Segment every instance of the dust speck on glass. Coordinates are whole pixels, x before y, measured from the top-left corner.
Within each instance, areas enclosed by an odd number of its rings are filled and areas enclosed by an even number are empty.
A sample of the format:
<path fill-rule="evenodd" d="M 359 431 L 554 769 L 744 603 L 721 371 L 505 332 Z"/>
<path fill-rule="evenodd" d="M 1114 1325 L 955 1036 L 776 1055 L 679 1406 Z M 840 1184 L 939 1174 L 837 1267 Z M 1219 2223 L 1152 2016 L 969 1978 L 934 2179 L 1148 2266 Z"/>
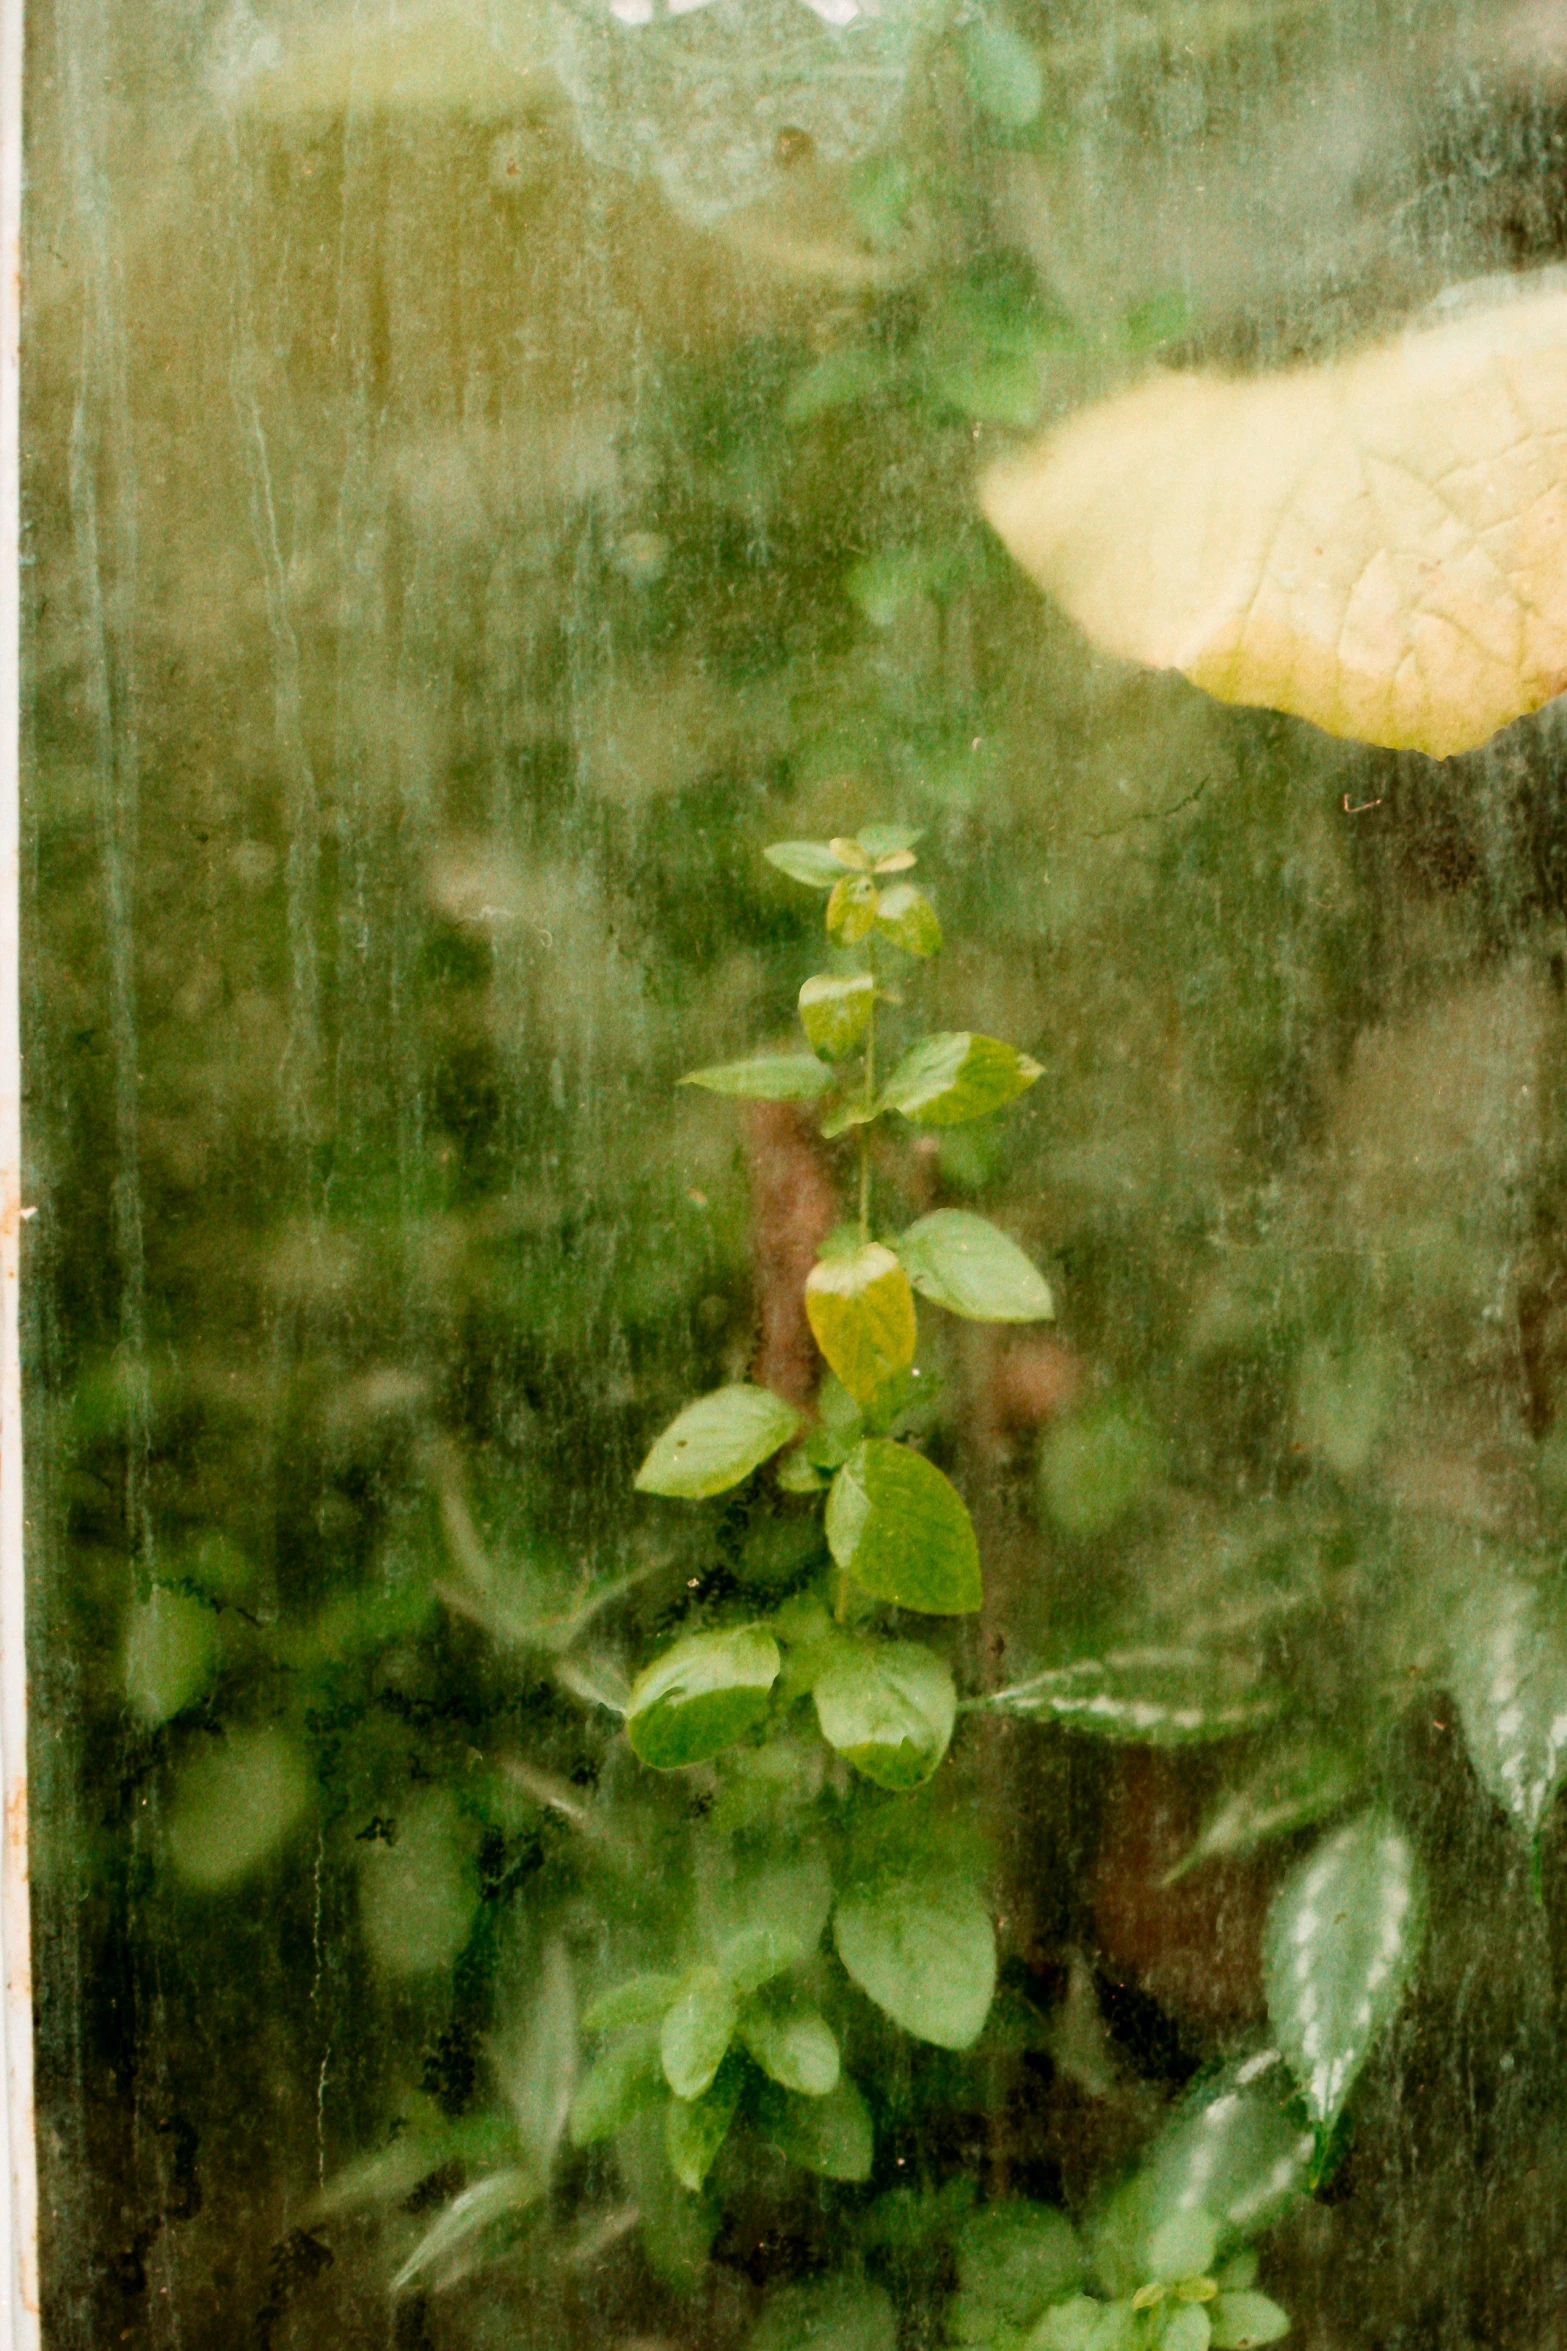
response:
<path fill-rule="evenodd" d="M 1567 2246 L 1567 730 L 1567 45 L 1529 0 L 628 0 L 30 0 L 24 526 L 28 1545 L 40 2239 L 46 2344 L 491 2351 L 1337 2351 L 1533 2351 L 1556 2336 Z"/>

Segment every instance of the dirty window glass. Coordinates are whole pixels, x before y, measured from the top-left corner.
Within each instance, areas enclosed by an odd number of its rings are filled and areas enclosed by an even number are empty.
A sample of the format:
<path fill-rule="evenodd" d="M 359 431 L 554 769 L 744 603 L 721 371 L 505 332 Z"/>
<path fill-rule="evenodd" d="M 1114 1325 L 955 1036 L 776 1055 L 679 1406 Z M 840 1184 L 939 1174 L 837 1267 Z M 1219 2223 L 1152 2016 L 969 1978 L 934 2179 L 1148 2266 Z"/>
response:
<path fill-rule="evenodd" d="M 40 0 L 28 10 L 24 545 L 28 1582 L 43 2324 L 47 2344 L 495 2351 L 1250 2351 L 1263 2344 L 1534 2348 L 1555 2329 L 1567 2239 L 1561 1781 L 1567 1773 L 1567 737 L 1567 48 L 1546 6 L 1405 0 Z"/>

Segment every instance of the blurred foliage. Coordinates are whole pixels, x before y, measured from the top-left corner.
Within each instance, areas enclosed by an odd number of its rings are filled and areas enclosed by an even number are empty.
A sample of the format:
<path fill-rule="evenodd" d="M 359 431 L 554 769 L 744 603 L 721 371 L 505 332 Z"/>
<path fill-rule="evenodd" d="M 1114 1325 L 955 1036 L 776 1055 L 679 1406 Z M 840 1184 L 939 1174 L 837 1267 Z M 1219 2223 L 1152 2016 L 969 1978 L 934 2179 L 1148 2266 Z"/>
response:
<path fill-rule="evenodd" d="M 1532 2344 L 1550 2325 L 1563 2248 L 1560 1844 L 1564 1101 L 1561 719 L 1550 709 L 1463 761 L 1374 754 L 1096 657 L 1008 566 L 972 500 L 987 455 L 1160 358 L 1263 366 L 1388 325 L 1457 280 L 1561 257 L 1562 100 L 1537 18 L 1356 3 L 891 11 L 873 21 L 876 75 L 799 0 L 734 0 L 640 25 L 568 10 L 113 12 L 31 11 L 27 1105 L 34 1864 L 46 2316 L 54 2343 L 598 2344 L 1134 2344 L 1262 2341 L 1275 2295 L 1304 2341 Z M 985 1560 L 985 1609 L 934 1636 L 964 1699 L 943 1768 L 914 1791 L 862 1786 L 808 1717 L 668 1775 L 642 1766 L 621 1729 L 635 1674 L 680 1635 L 799 1610 L 826 1564 L 811 1499 L 758 1480 L 701 1509 L 632 1491 L 637 1465 L 685 1399 L 746 1380 L 851 1190 L 855 1148 L 674 1086 L 680 1073 L 788 1045 L 814 908 L 759 851 L 884 820 L 916 826 L 946 951 L 902 978 L 904 1027 L 1012 1038 L 1045 1072 L 1010 1114 L 875 1146 L 888 1225 L 980 1207 L 1050 1275 L 1049 1335 L 925 1316 L 909 1434 L 965 1497 Z M 998 1987 L 969 2046 L 908 2037 L 870 1987 L 907 1921 L 865 1900 L 829 1953 L 820 1888 L 757 1881 L 823 1819 L 840 1883 L 951 1888 L 949 1934 L 994 1933 Z M 754 1982 L 733 1942 L 772 1902 L 805 1946 Z M 1319 1870 L 1356 1934 L 1278 1948 Z M 1284 1973 L 1347 2022 L 1321 2080 Z M 707 2087 L 667 2123 L 667 2019 L 695 2083 L 735 2002 Z M 806 1466 L 842 1462 L 850 1400 L 826 1390 Z M 1159 2235 L 1198 2208 L 1212 2246 Z"/>

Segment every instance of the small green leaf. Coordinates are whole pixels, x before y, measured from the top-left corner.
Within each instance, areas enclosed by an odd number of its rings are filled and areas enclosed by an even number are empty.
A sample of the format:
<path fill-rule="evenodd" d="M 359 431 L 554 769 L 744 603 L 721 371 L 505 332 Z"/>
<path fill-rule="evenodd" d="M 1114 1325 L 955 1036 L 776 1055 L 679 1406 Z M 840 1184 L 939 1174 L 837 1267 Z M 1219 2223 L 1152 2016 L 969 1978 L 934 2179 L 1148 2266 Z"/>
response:
<path fill-rule="evenodd" d="M 657 1769 L 676 1769 L 703 1760 L 734 1744 L 765 1715 L 781 1662 L 776 1643 L 764 1627 L 748 1626 L 687 1637 L 652 1662 L 633 1683 L 625 1723 L 632 1748 L 643 1762 Z"/>
<path fill-rule="evenodd" d="M 570 2133 L 573 2145 L 581 2149 L 615 2135 L 659 2094 L 661 2079 L 659 2036 L 650 2026 L 639 2026 L 611 2040 L 578 2082 L 571 2106 Z"/>
<path fill-rule="evenodd" d="M 1470 1755 L 1480 1782 L 1530 1840 L 1536 1838 L 1567 1772 L 1567 1611 L 1559 1584 L 1492 1576 L 1472 1594 L 1457 1628 L 1448 1680 L 1458 1703 Z"/>
<path fill-rule="evenodd" d="M 899 883 L 881 891 L 874 927 L 907 952 L 921 958 L 932 957 L 941 950 L 942 932 L 935 910 L 921 891 L 911 884 Z"/>
<path fill-rule="evenodd" d="M 955 1717 L 956 1697 L 950 1670 L 942 1659 L 919 1642 L 841 1643 L 814 1683 L 813 1696 L 822 1736 L 860 1772 L 876 1784 L 898 1792 L 913 1789 L 931 1776 L 947 1751 Z"/>
<path fill-rule="evenodd" d="M 836 1475 L 828 1498 L 825 1523 L 828 1543 L 837 1564 L 871 1595 L 917 1612 L 942 1615 L 967 1613 L 980 1607 L 983 1595 L 977 1539 L 965 1504 L 942 1473 L 912 1450 L 884 1438 L 864 1439 Z"/>
<path fill-rule="evenodd" d="M 986 2206 L 963 2223 L 954 2246 L 960 2288 L 990 2312 L 998 2323 L 1020 2328 L 1030 2327 L 1044 2311 L 1073 2293 L 1081 2279 L 1082 2259 L 1075 2231 L 1067 2217 L 1053 2207 L 1021 2198 L 1009 2198 Z"/>
<path fill-rule="evenodd" d="M 867 156 L 855 165 L 847 181 L 846 194 L 849 210 L 861 232 L 876 251 L 886 251 L 902 237 L 915 190 L 914 175 L 906 155 L 894 152 Z"/>
<path fill-rule="evenodd" d="M 1406 1837 L 1374 1809 L 1360 1815 L 1321 1842 L 1286 1879 L 1270 1907 L 1264 1942 L 1265 1982 L 1270 2020 L 1320 2133 L 1334 2124 L 1375 2041 L 1396 2013 L 1419 1953 L 1424 1923 L 1423 1871 Z"/>
<path fill-rule="evenodd" d="M 564 1942 L 557 1936 L 545 1947 L 532 2006 L 519 2030 L 504 2034 L 491 2044 L 492 2069 L 511 2109 L 520 2143 L 543 2177 L 548 2176 L 569 2117 L 578 2064 L 578 2036 L 575 1994 L 569 1956 Z"/>
<path fill-rule="evenodd" d="M 916 1314 L 909 1280 L 893 1251 L 870 1242 L 847 1257 L 824 1258 L 812 1268 L 805 1285 L 805 1310 L 819 1349 L 846 1390 L 862 1407 L 870 1404 L 884 1386 L 912 1363 L 917 1339 Z"/>
<path fill-rule="evenodd" d="M 805 1422 L 795 1407 L 765 1388 L 739 1382 L 709 1394 L 687 1407 L 656 1441 L 639 1469 L 635 1482 L 637 1490 L 675 1498 L 704 1499 L 732 1488 L 799 1434 Z"/>
<path fill-rule="evenodd" d="M 822 2096 L 798 2096 L 767 2084 L 757 2098 L 756 2121 L 763 2134 L 789 2161 L 820 2177 L 857 2182 L 869 2177 L 875 2144 L 870 2116 L 857 2086 L 842 2076 L 833 2090 Z"/>
<path fill-rule="evenodd" d="M 837 2039 L 816 2007 L 792 1991 L 776 1991 L 761 1996 L 745 2010 L 739 2026 L 742 2041 L 764 2073 L 783 2088 L 808 2097 L 823 2097 L 835 2088 L 841 2071 Z"/>
<path fill-rule="evenodd" d="M 847 868 L 857 873 L 868 874 L 872 867 L 872 859 L 869 853 L 857 838 L 850 836 L 838 836 L 830 840 L 828 845 L 831 852 Z"/>
<path fill-rule="evenodd" d="M 428 1973 L 453 1964 L 466 1944 L 481 1900 L 473 1853 L 474 1837 L 449 1788 L 438 1785 L 411 1797 L 399 1811 L 394 1842 L 371 1841 L 361 1849 L 359 1861 L 360 1918 L 367 1946 L 380 1969 L 392 1976 Z"/>
<path fill-rule="evenodd" d="M 1109 2289 L 1129 2291 L 1150 2275 L 1153 2244 L 1168 2221 L 1198 2210 L 1213 2216 L 1223 2245 L 1239 2242 L 1273 2225 L 1305 2193 L 1313 2152 L 1313 2137 L 1289 2111 L 1294 2085 L 1277 2050 L 1252 2051 L 1200 2076 L 1141 2155 L 1134 2171 L 1103 2208 L 1094 2238 L 1095 2266 Z"/>
<path fill-rule="evenodd" d="M 1154 1746 L 1184 1745 L 1235 1736 L 1277 1717 L 1284 1700 L 1279 1688 L 1261 1681 L 1253 1659 L 1197 1650 L 1151 1648 L 1120 1651 L 1048 1669 L 996 1694 L 988 1703 L 1007 1711 L 1063 1724 L 1113 1741 Z"/>
<path fill-rule="evenodd" d="M 618 1660 L 586 1650 L 576 1655 L 557 1659 L 554 1666 L 555 1678 L 559 1684 L 582 1703 L 624 1717 L 629 1688 Z"/>
<path fill-rule="evenodd" d="M 1079 339 L 1066 314 L 1047 311 L 1032 292 L 979 285 L 958 291 L 932 310 L 922 342 L 926 393 L 938 408 L 956 410 L 978 420 L 1026 427 L 1038 421 L 1044 398 L 1044 354 L 1049 347 L 1070 346 Z"/>
<path fill-rule="evenodd" d="M 951 586 L 953 568 L 938 549 L 885 547 L 853 564 L 845 578 L 846 592 L 874 628 L 891 629 L 901 614 L 929 597 L 938 597 Z"/>
<path fill-rule="evenodd" d="M 954 2050 L 970 2047 L 982 2029 L 994 1991 L 996 1967 L 994 1935 L 989 1915 L 975 1887 L 961 1879 L 878 1878 L 848 1890 L 838 1901 L 833 1927 L 835 1944 L 849 1975 L 892 2020 L 917 2038 Z"/>
<path fill-rule="evenodd" d="M 544 2192 L 542 2177 L 531 2169 L 515 2168 L 482 2177 L 445 2206 L 391 2280 L 391 2292 L 398 2295 L 423 2278 L 439 2285 L 445 2275 L 462 2275 L 462 2255 L 472 2242 L 504 2219 L 513 2218 L 539 2200 Z"/>
<path fill-rule="evenodd" d="M 860 1042 L 868 1026 L 875 999 L 875 983 L 869 972 L 844 975 L 820 974 L 808 978 L 801 986 L 798 1002 L 799 1017 L 813 1050 L 829 1061 L 838 1061 Z"/>
<path fill-rule="evenodd" d="M 879 899 L 877 888 L 869 873 L 849 873 L 835 883 L 829 898 L 826 913 L 827 934 L 845 945 L 859 944 L 869 934 L 874 925 Z"/>
<path fill-rule="evenodd" d="M 715 1964 L 745 1998 L 771 1978 L 806 1961 L 817 1949 L 832 1902 L 832 1877 L 821 1849 L 811 1846 L 790 1862 L 743 1870 L 722 1887 L 709 1887 L 702 1922 L 704 1945 Z"/>
<path fill-rule="evenodd" d="M 1121 321 L 1121 336 L 1128 350 L 1138 354 L 1153 350 L 1192 331 L 1194 321 L 1191 302 L 1182 290 L 1171 287 L 1129 307 Z"/>
<path fill-rule="evenodd" d="M 880 1098 L 883 1107 L 899 1111 L 913 1123 L 948 1126 L 984 1116 L 1014 1099 L 1043 1075 L 1040 1065 L 1003 1042 L 970 1032 L 945 1032 L 926 1037 L 910 1048 L 887 1079 Z"/>
<path fill-rule="evenodd" d="M 203 1600 L 170 1586 L 155 1585 L 146 1600 L 133 1603 L 127 1618 L 124 1661 L 125 1692 L 130 1710 L 145 1727 L 152 1728 L 172 1719 L 206 1691 L 217 1669 L 219 1649 L 218 1612 Z"/>
<path fill-rule="evenodd" d="M 1070 1535 L 1089 1539 L 1107 1532 L 1146 1498 L 1158 1478 L 1164 1450 L 1158 1433 L 1135 1406 L 1111 1399 L 1048 1427 L 1039 1447 L 1038 1468 L 1042 1499 L 1052 1520 Z"/>
<path fill-rule="evenodd" d="M 914 1289 L 935 1303 L 965 1318 L 988 1322 L 1026 1322 L 1053 1318 L 1055 1305 L 1047 1282 L 1019 1247 L 988 1220 L 966 1211 L 942 1208 L 923 1217 L 901 1235 L 896 1248 Z"/>
<path fill-rule="evenodd" d="M 1217 2224 L 1207 2210 L 1199 2206 L 1171 2212 L 1153 2229 L 1148 2248 L 1148 2270 L 1155 2281 L 1169 2283 L 1209 2273 L 1216 2256 L 1219 2234 Z"/>
<path fill-rule="evenodd" d="M 704 1967 L 694 1970 L 663 2019 L 660 2037 L 661 2062 L 665 2078 L 677 2098 L 695 2100 L 709 2089 L 727 2052 L 738 2022 L 739 2002 L 733 1982 L 716 1968 Z"/>
<path fill-rule="evenodd" d="M 880 1114 L 878 1104 L 866 1103 L 859 1095 L 841 1102 L 823 1116 L 820 1130 L 824 1139 L 831 1140 L 852 1129 L 873 1122 Z"/>
<path fill-rule="evenodd" d="M 1169 2309 L 1159 2339 L 1163 2351 L 1209 2351 L 1212 2326 L 1208 2308 L 1196 2302 L 1182 2302 Z"/>
<path fill-rule="evenodd" d="M 833 1071 L 812 1055 L 774 1055 L 704 1068 L 686 1074 L 677 1082 L 732 1097 L 778 1101 L 818 1099 L 833 1083 Z"/>
<path fill-rule="evenodd" d="M 1050 2308 L 1027 2338 L 1026 2351 L 1095 2351 L 1106 2306 L 1091 2296 L 1079 2294 Z"/>
<path fill-rule="evenodd" d="M 862 848 L 878 867 L 884 867 L 887 860 L 906 856 L 912 863 L 912 854 L 924 837 L 924 828 L 895 823 L 880 823 L 861 828 L 858 838 Z"/>
<path fill-rule="evenodd" d="M 586 2007 L 582 2020 L 584 2030 L 591 2033 L 613 2032 L 630 2026 L 658 2023 L 680 1990 L 680 1979 L 674 1975 L 646 1973 L 629 1978 L 601 1995 Z"/>
<path fill-rule="evenodd" d="M 1239 1857 L 1323 1819 L 1351 1799 L 1365 1774 L 1361 1758 L 1318 1740 L 1294 1742 L 1262 1759 L 1243 1781 L 1224 1792 L 1206 1814 L 1195 1842 L 1163 1882 L 1169 1886 L 1208 1860 Z"/>
<path fill-rule="evenodd" d="M 234 1729 L 181 1767 L 169 1815 L 167 1833 L 170 1856 L 177 1875 L 200 1892 L 231 1886 L 262 1864 L 282 1842 L 308 1805 L 312 1783 L 305 1755 L 280 1728 L 257 1729 Z"/>
<path fill-rule="evenodd" d="M 1043 300 L 1027 267 L 1004 263 L 983 266 L 965 282 L 953 285 L 930 307 L 921 341 L 927 390 L 936 402 L 982 420 L 1026 426 L 1037 420 L 1044 398 L 1043 357 L 1048 348 L 1081 348 L 1082 334 L 1068 314 Z"/>
<path fill-rule="evenodd" d="M 1222 2293 L 1212 2307 L 1212 2351 L 1259 2351 L 1259 2347 L 1278 2340 L 1290 2331 L 1289 2316 L 1267 2296 L 1253 2291 Z"/>
<path fill-rule="evenodd" d="M 762 853 L 768 862 L 791 878 L 811 887 L 829 889 L 849 870 L 826 843 L 814 841 L 790 841 L 767 846 Z"/>
<path fill-rule="evenodd" d="M 1094 2305 L 1095 2317 L 1091 2329 L 1085 2328 L 1079 2319 L 1067 2336 L 1069 2351 L 1077 2351 L 1080 2338 L 1082 2351 L 1133 2351 L 1142 2344 L 1143 2334 L 1131 2297 Z M 1036 2351 L 1036 2345 L 1052 2351 L 1055 2330 L 1046 2319 L 1027 2351 Z"/>
<path fill-rule="evenodd" d="M 1036 118 L 1043 102 L 1044 82 L 1040 60 L 1032 45 L 1001 19 L 984 14 L 966 27 L 963 39 L 964 66 L 970 92 L 978 106 L 1006 129 L 1022 129 Z"/>
<path fill-rule="evenodd" d="M 729 2131 L 738 2104 L 744 2077 L 744 2068 L 738 2063 L 723 2065 L 707 2094 L 691 2102 L 677 2097 L 670 2102 L 665 2115 L 665 2140 L 671 2168 L 681 2185 L 693 2193 L 699 2193 Z"/>
<path fill-rule="evenodd" d="M 304 2225 L 399 2204 L 443 2165 L 470 2152 L 463 2127 L 446 2124 L 426 2135 L 415 2128 L 400 2129 L 391 2143 L 359 2157 L 334 2173 L 305 2207 L 301 2217 Z M 486 2151 L 494 2133 L 486 2129 Z"/>
<path fill-rule="evenodd" d="M 898 2336 L 893 2306 L 885 2288 L 857 2280 L 835 2279 L 773 2289 L 769 2294 L 762 2317 L 749 2339 L 748 2351 L 896 2351 Z"/>

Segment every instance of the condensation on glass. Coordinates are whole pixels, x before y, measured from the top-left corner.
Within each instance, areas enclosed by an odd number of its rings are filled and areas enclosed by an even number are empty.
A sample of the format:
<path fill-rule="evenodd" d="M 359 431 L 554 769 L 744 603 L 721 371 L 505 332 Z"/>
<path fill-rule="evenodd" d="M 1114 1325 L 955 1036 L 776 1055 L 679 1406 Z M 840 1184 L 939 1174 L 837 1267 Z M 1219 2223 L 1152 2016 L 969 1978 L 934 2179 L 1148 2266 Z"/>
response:
<path fill-rule="evenodd" d="M 41 2292 L 46 2346 L 395 2345 L 402 2351 L 1247 2351 L 1266 2342 L 1532 2351 L 1558 2334 L 1567 2249 L 1566 1869 L 1555 1799 L 1567 1765 L 1567 794 L 1567 43 L 1544 0 L 188 0 L 30 0 L 25 53 L 22 979 L 28 1662 Z"/>

